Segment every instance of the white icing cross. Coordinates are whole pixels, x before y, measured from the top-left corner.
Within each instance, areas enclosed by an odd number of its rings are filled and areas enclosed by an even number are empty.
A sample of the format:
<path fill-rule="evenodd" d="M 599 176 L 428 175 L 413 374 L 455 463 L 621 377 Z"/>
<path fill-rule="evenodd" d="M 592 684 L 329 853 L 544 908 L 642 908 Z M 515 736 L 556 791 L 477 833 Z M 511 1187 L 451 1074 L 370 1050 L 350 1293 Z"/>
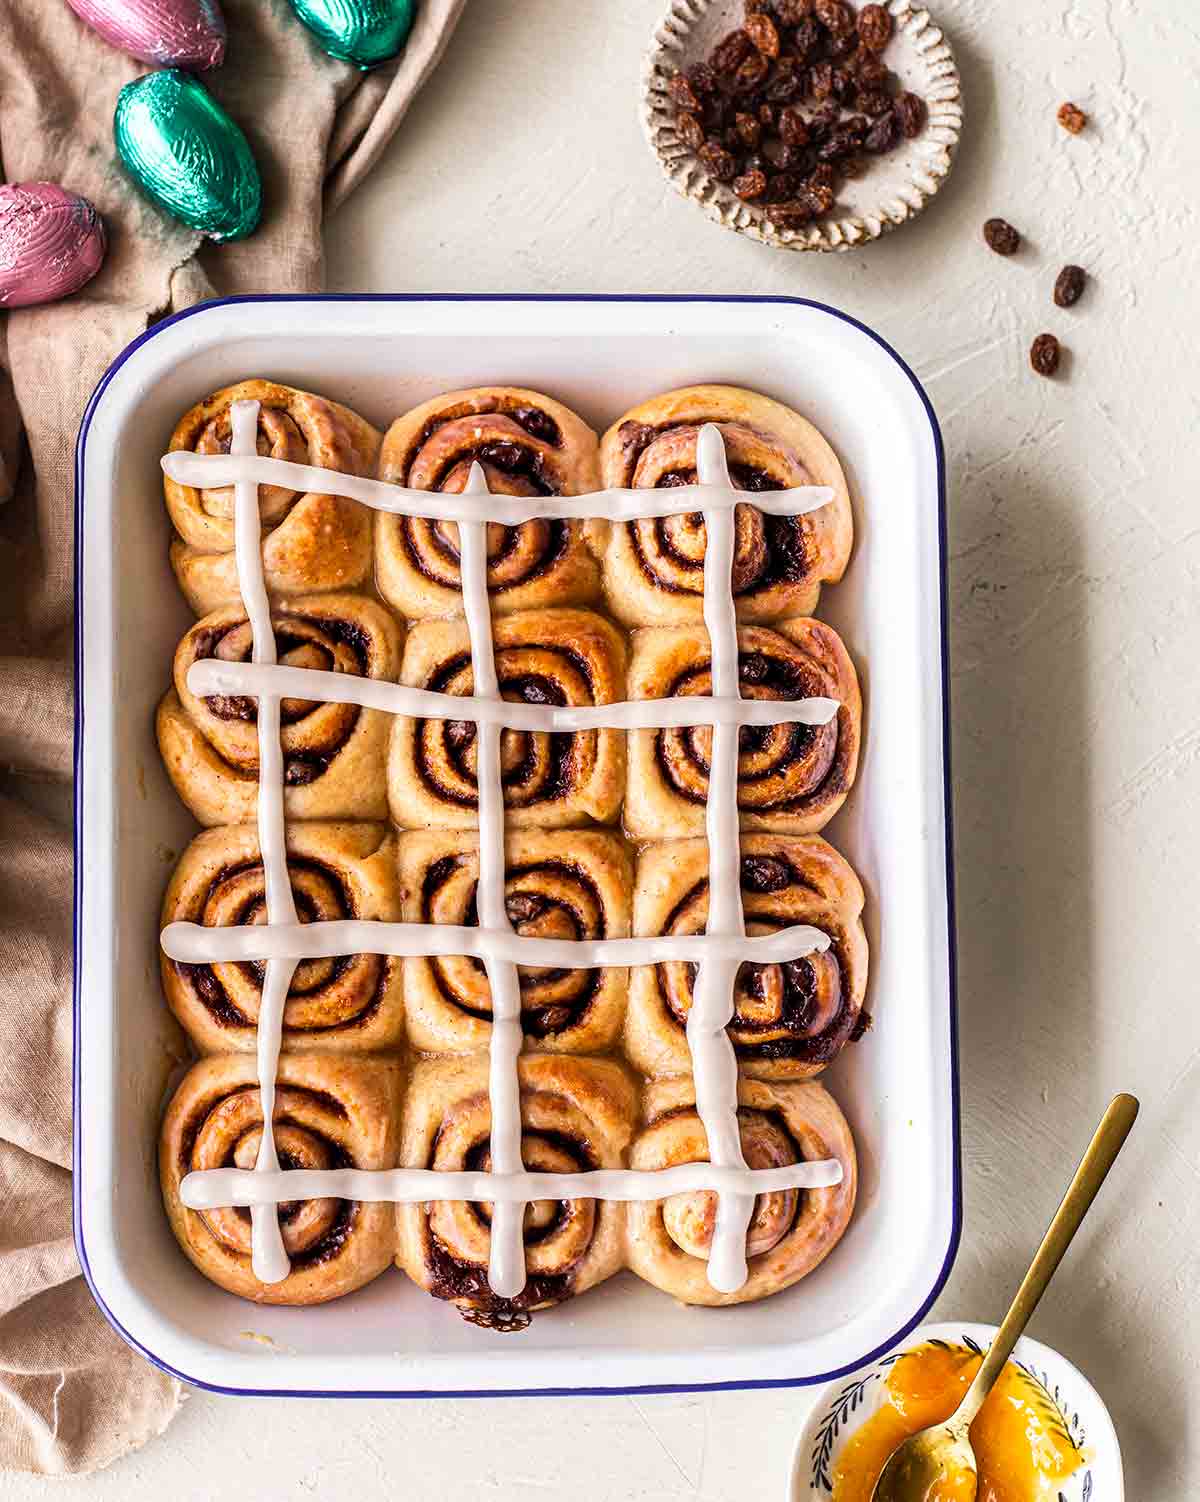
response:
<path fill-rule="evenodd" d="M 720 429 L 705 423 L 697 438 L 697 483 L 661 491 L 616 489 L 577 497 L 491 497 L 481 465 L 474 463 L 461 496 L 421 491 L 256 455 L 258 402 L 232 404 L 230 455 L 167 454 L 161 464 L 175 480 L 200 487 L 235 486 L 236 571 L 253 638 L 252 663 L 195 662 L 188 685 L 196 694 L 233 693 L 257 696 L 259 752 L 258 826 L 267 896 L 267 925 L 216 930 L 191 923 L 173 922 L 161 934 L 165 953 L 182 963 L 266 961 L 256 1061 L 264 1120 L 255 1168 L 193 1171 L 180 1184 L 181 1200 L 194 1210 L 243 1205 L 252 1211 L 252 1270 L 263 1283 L 280 1282 L 290 1270 L 278 1223 L 277 1204 L 304 1197 L 420 1203 L 435 1199 L 492 1203 L 489 1284 L 496 1296 L 515 1299 L 526 1285 L 522 1221 L 528 1201 L 549 1198 L 641 1200 L 706 1189 L 717 1194 L 717 1215 L 707 1270 L 714 1289 L 733 1293 L 747 1280 L 745 1241 L 756 1193 L 837 1185 L 844 1173 L 836 1158 L 754 1171 L 744 1161 L 737 1115 L 737 1062 L 728 1033 L 737 971 L 742 962 L 779 963 L 829 948 L 828 936 L 804 924 L 748 939 L 741 905 L 737 767 L 739 726 L 788 723 L 825 724 L 837 713 L 837 701 L 818 698 L 791 703 L 741 700 L 732 577 L 735 505 L 748 498 L 732 487 Z M 274 1138 L 273 1113 L 285 999 L 299 960 L 364 952 L 411 956 L 472 955 L 484 961 L 492 997 L 489 1087 L 491 1171 L 280 1169 Z M 698 725 L 713 727 L 706 826 L 709 849 L 709 910 L 705 934 L 622 940 L 545 940 L 515 934 L 505 912 L 504 808 L 500 756 L 501 729 L 556 731 Z M 479 836 L 478 927 L 347 921 L 298 923 L 287 867 L 280 701 L 285 697 L 351 704 L 419 717 L 476 720 Z M 640 519 L 694 511 L 698 502 L 706 524 L 703 613 L 711 644 L 712 695 L 595 706 L 509 704 L 499 696 L 486 576 L 487 522 L 513 526 L 540 517 Z M 530 1173 L 523 1168 L 518 1061 L 523 1042 L 517 964 L 575 968 L 658 963 L 670 958 L 699 963 L 687 1030 L 698 1114 L 705 1128 L 711 1161 L 652 1171 L 592 1170 L 575 1174 Z M 258 485 L 345 496 L 382 511 L 458 522 L 463 602 L 471 649 L 473 695 L 463 698 L 358 677 L 278 666 L 264 575 Z M 754 493 L 751 504 L 775 515 L 801 515 L 832 500 L 829 489 L 799 487 L 790 491 Z"/>

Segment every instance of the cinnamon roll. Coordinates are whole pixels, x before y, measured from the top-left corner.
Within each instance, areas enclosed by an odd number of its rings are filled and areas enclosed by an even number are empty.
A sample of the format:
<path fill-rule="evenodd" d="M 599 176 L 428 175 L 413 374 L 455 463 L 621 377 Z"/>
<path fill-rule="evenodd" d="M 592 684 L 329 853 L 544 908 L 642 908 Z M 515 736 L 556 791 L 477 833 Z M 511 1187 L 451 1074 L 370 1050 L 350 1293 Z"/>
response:
<path fill-rule="evenodd" d="M 856 775 L 862 724 L 862 702 L 855 668 L 837 632 L 815 618 L 783 622 L 773 629 L 747 625 L 738 628 L 740 692 L 743 698 L 788 701 L 825 696 L 839 701 L 838 715 L 826 725 L 743 726 L 739 731 L 738 800 L 742 828 L 806 834 L 821 829 L 842 806 Z M 712 734 L 710 726 L 630 731 L 625 820 L 631 835 L 660 839 L 704 830 Z M 711 656 L 707 631 L 701 626 L 636 631 L 629 677 L 630 699 L 651 699 L 712 693 Z"/>
<path fill-rule="evenodd" d="M 156 730 L 163 761 L 176 791 L 200 823 L 210 825 L 244 822 L 256 817 L 258 786 L 257 699 L 237 696 L 196 697 L 187 686 L 188 671 L 194 662 L 211 657 L 240 663 L 251 659 L 252 633 L 243 605 L 227 605 L 198 621 L 182 639 L 174 659 L 174 684 L 159 705 Z M 390 717 L 381 711 L 343 704 L 284 699 L 280 707 L 286 784 L 284 809 L 289 818 L 387 818 L 386 748 Z M 402 631 L 388 609 L 358 594 L 331 594 L 276 601 L 271 611 L 279 664 L 395 681 L 400 665 Z"/>
<path fill-rule="evenodd" d="M 263 1284 L 251 1267 L 251 1216 L 245 1209 L 189 1210 L 180 1200 L 180 1183 L 191 1170 L 255 1166 L 263 1119 L 254 1058 L 246 1054 L 206 1057 L 188 1070 L 169 1104 L 161 1131 L 159 1161 L 162 1191 L 169 1222 L 185 1254 L 205 1276 L 229 1291 L 263 1304 L 313 1305 L 347 1294 L 375 1278 L 391 1264 L 395 1248 L 393 1206 L 332 1199 L 288 1202 L 279 1206 L 279 1222 L 292 1270 L 281 1283 Z M 400 1067 L 393 1059 L 364 1060 L 330 1055 L 286 1054 L 280 1060 L 273 1122 L 280 1163 L 285 1168 L 323 1169 L 343 1167 L 374 1170 L 396 1167 L 402 1087 Z"/>
<path fill-rule="evenodd" d="M 189 410 L 179 422 L 168 448 L 203 453 L 228 453 L 231 439 L 230 408 L 238 400 L 259 401 L 258 454 L 362 476 L 373 474 L 380 446 L 380 433 L 352 410 L 316 395 L 260 379 L 250 379 L 218 391 Z M 341 589 L 361 583 L 371 570 L 371 512 L 352 500 L 321 493 L 300 494 L 282 487 L 263 485 L 258 491 L 263 533 L 263 561 L 268 589 L 272 595 Z M 179 584 L 194 612 L 200 616 L 240 597 L 235 554 L 233 486 L 201 490 L 164 477 L 166 506 L 178 535 L 171 548 L 171 562 Z"/>
<path fill-rule="evenodd" d="M 331 959 L 303 960 L 295 970 L 285 1007 L 282 1039 L 284 1050 L 366 1051 L 397 1046 L 403 1033 L 402 974 L 399 959 L 367 953 Z M 300 922 L 352 919 L 400 922 L 394 836 L 381 824 L 291 822 L 287 829 L 288 873 Z M 245 824 L 207 830 L 191 842 L 175 869 L 164 900 L 161 922 L 189 921 L 217 929 L 266 922 L 265 879 L 256 826 Z M 199 1051 L 206 1053 L 254 1051 L 265 966 L 259 963 L 183 963 L 161 956 L 163 987 L 169 1006 Z"/>
<path fill-rule="evenodd" d="M 627 1212 L 627 1260 L 635 1274 L 686 1304 L 725 1305 L 762 1299 L 792 1285 L 816 1267 L 839 1241 L 849 1222 L 856 1195 L 856 1156 L 850 1128 L 832 1096 L 818 1083 L 777 1083 L 745 1079 L 738 1086 L 738 1115 L 743 1152 L 749 1168 L 764 1169 L 836 1157 L 844 1167 L 842 1183 L 828 1188 L 773 1191 L 757 1196 L 747 1236 L 748 1279 L 740 1289 L 727 1294 L 714 1289 L 707 1278 L 707 1260 L 715 1227 L 717 1197 L 709 1191 L 678 1194 L 664 1200 L 629 1204 Z M 690 1077 L 659 1080 L 647 1087 L 644 1104 L 647 1125 L 632 1145 L 629 1164 L 633 1169 L 655 1170 L 708 1159 L 707 1135 L 695 1108 L 695 1093 Z"/>
<path fill-rule="evenodd" d="M 527 937 L 571 940 L 624 938 L 630 934 L 631 862 L 624 842 L 616 834 L 600 831 L 545 832 L 533 830 L 507 837 L 506 911 L 515 931 Z M 604 1052 L 614 1043 L 624 1018 L 629 976 L 626 968 L 572 969 L 521 966 L 519 970 L 523 1030 L 532 1047 L 546 1051 L 583 1053 Z M 459 957 L 406 959 L 404 984 L 408 1037 L 417 1050 L 454 1054 L 487 1051 L 491 1034 L 491 998 L 484 966 L 478 959 Z M 402 835 L 399 859 L 404 921 L 476 925 L 477 835 L 433 831 Z"/>
<path fill-rule="evenodd" d="M 624 646 L 617 629 L 597 615 L 583 610 L 549 608 L 501 617 L 493 622 L 495 661 L 501 693 L 507 700 L 544 705 L 601 705 L 624 698 Z M 504 799 L 510 825 L 556 827 L 611 822 L 624 792 L 624 736 L 619 730 L 603 729 L 572 732 L 503 731 L 501 752 Z M 400 827 L 474 828 L 477 824 L 476 727 L 470 719 L 418 720 L 398 716 L 392 729 L 388 766 L 388 786 L 392 817 Z M 463 621 L 424 621 L 412 628 L 404 653 L 401 682 L 454 695 L 470 695 L 473 685 L 468 629 Z"/>
<path fill-rule="evenodd" d="M 471 1321 L 504 1328 L 527 1321 L 528 1312 L 560 1303 L 611 1276 L 622 1264 L 623 1205 L 605 1200 L 537 1201 L 525 1209 L 526 1285 L 516 1298 L 499 1298 L 489 1289 L 490 1205 L 449 1200 L 397 1206 L 398 1265 L 434 1296 L 454 1302 Z M 571 1173 L 621 1166 L 636 1118 L 636 1096 L 625 1070 L 611 1061 L 542 1054 L 519 1059 L 523 1162 L 526 1170 Z M 477 1056 L 418 1063 L 406 1099 L 400 1163 L 405 1167 L 486 1170 L 490 1164 L 490 1113 L 487 1057 Z"/>
<path fill-rule="evenodd" d="M 793 1079 L 815 1076 L 868 1025 L 863 1009 L 868 967 L 867 943 L 861 919 L 865 899 L 860 881 L 844 858 L 819 836 L 744 835 L 741 840 L 741 892 L 748 936 L 763 934 L 802 923 L 817 927 L 831 939 L 830 949 L 781 964 L 744 963 L 735 984 L 733 1017 L 728 1028 L 742 1074 L 758 1078 Z M 626 1050 L 635 1067 L 649 1075 L 670 1075 L 690 1070 L 686 1025 L 692 1002 L 696 966 L 681 961 L 634 968 L 631 975 Z M 639 863 L 634 898 L 634 933 L 639 936 L 703 933 L 708 911 L 708 846 L 702 838 L 646 846 Z"/>
<path fill-rule="evenodd" d="M 380 477 L 421 490 L 462 493 L 474 460 L 482 464 L 491 493 L 518 496 L 575 495 L 599 490 L 598 439 L 572 410 L 536 391 L 500 386 L 452 392 L 427 401 L 395 421 L 386 434 L 380 457 Z M 549 605 L 585 604 L 600 596 L 600 569 L 589 539 L 595 528 L 579 521 L 546 518 L 511 528 L 489 524 L 487 585 L 494 614 Z M 376 520 L 376 579 L 381 594 L 406 616 L 416 618 L 462 615 L 458 529 L 455 523 L 381 513 Z"/>
<path fill-rule="evenodd" d="M 602 438 L 601 465 L 604 486 L 661 488 L 695 482 L 696 438 L 703 423 L 717 423 L 724 439 L 730 475 L 735 487 L 748 493 L 810 485 L 831 486 L 834 500 L 812 513 L 793 517 L 765 515 L 748 503 L 737 506 L 732 584 L 739 620 L 766 622 L 813 613 L 822 583 L 840 580 L 852 549 L 853 525 L 846 480 L 833 449 L 812 424 L 788 407 L 756 393 L 728 386 L 700 385 L 659 395 L 628 411 Z M 611 525 L 605 556 L 605 593 L 614 615 L 631 625 L 685 623 L 702 620 L 705 529 L 702 514 L 696 512 Z"/>

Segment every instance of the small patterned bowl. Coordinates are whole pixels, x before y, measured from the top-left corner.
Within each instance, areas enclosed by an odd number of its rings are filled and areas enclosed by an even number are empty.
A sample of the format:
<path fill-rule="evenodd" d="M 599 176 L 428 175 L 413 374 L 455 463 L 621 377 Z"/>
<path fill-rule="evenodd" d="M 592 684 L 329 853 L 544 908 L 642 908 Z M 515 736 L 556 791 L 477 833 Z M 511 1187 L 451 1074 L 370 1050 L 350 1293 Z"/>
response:
<path fill-rule="evenodd" d="M 991 1342 L 997 1327 L 978 1323 L 947 1322 L 920 1326 L 900 1346 L 851 1377 L 841 1377 L 818 1392 L 795 1449 L 788 1493 L 789 1502 L 831 1502 L 833 1463 L 850 1436 L 880 1407 L 884 1382 L 893 1363 L 906 1351 L 935 1338 L 983 1350 Z M 1040 1382 L 1057 1406 L 1074 1440 L 1087 1450 L 1087 1459 L 1063 1485 L 1056 1502 L 1124 1502 L 1123 1469 L 1117 1437 L 1105 1404 L 1084 1376 L 1066 1359 L 1048 1347 L 1024 1337 L 1018 1342 L 1013 1359 Z"/>
<path fill-rule="evenodd" d="M 895 28 L 884 59 L 908 89 L 924 98 L 929 115 L 923 132 L 888 155 L 872 159 L 868 171 L 839 188 L 839 201 L 846 211 L 793 230 L 776 226 L 759 206 L 739 200 L 728 185 L 716 182 L 679 138 L 675 125 L 676 110 L 665 91 L 674 72 L 706 57 L 717 40 L 740 23 L 742 8 L 739 0 L 671 0 L 667 14 L 657 28 L 643 63 L 642 120 L 649 143 L 668 179 L 680 194 L 696 201 L 711 220 L 766 244 L 789 250 L 843 251 L 863 244 L 908 221 L 932 198 L 949 172 L 962 127 L 963 111 L 959 76 L 949 45 L 926 11 L 905 0 L 886 0 Z"/>

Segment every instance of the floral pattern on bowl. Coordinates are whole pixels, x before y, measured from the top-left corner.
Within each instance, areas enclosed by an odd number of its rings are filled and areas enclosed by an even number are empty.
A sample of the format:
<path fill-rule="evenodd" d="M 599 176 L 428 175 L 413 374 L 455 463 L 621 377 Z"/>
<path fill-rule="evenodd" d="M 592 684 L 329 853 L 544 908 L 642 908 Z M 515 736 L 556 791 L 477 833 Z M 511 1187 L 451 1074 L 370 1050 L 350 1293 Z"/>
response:
<path fill-rule="evenodd" d="M 881 1357 L 852 1377 L 840 1377 L 819 1392 L 796 1445 L 789 1491 L 790 1502 L 831 1502 L 833 1462 L 847 1440 L 880 1406 L 884 1383 L 891 1367 L 905 1352 L 929 1341 L 957 1343 L 979 1352 L 987 1347 L 997 1327 L 978 1323 L 949 1322 L 922 1326 L 912 1333 L 901 1347 Z M 1063 1485 L 1055 1502 L 1124 1502 L 1123 1472 L 1118 1441 L 1106 1406 L 1086 1378 L 1067 1360 L 1049 1347 L 1024 1337 L 1018 1342 L 1013 1360 L 1040 1383 L 1054 1405 L 1053 1419 L 1087 1455 L 1078 1470 Z"/>
<path fill-rule="evenodd" d="M 926 104 L 927 122 L 920 135 L 889 156 L 873 158 L 870 171 L 841 186 L 844 208 L 800 228 L 784 228 L 772 222 L 760 205 L 742 201 L 725 185 L 711 176 L 677 134 L 675 108 L 666 90 L 675 72 L 707 56 L 717 39 L 740 24 L 741 0 L 670 0 L 667 13 L 657 27 L 644 60 L 642 82 L 642 120 L 647 139 L 665 175 L 680 194 L 696 201 L 710 219 L 768 245 L 791 250 L 843 251 L 866 243 L 912 218 L 928 203 L 950 171 L 963 120 L 961 85 L 951 49 L 927 11 L 906 0 L 885 0 L 895 26 L 885 61 Z"/>

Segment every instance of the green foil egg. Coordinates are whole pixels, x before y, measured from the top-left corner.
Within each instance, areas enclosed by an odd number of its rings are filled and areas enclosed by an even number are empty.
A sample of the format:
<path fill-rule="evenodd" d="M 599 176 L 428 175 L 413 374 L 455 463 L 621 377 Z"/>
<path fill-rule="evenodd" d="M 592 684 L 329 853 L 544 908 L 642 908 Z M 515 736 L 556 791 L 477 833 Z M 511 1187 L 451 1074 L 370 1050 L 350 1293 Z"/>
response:
<path fill-rule="evenodd" d="M 412 0 L 290 0 L 292 7 L 303 24 L 313 33 L 322 49 L 332 56 L 366 69 L 386 61 L 398 53 L 411 29 L 415 7 Z"/>
<path fill-rule="evenodd" d="M 237 125 L 196 79 L 180 70 L 168 69 L 146 75 L 121 88 L 114 117 L 115 144 L 125 167 L 140 189 L 170 215 L 218 241 L 243 238 L 256 228 L 261 214 L 262 189 L 259 172 L 246 138 Z"/>

